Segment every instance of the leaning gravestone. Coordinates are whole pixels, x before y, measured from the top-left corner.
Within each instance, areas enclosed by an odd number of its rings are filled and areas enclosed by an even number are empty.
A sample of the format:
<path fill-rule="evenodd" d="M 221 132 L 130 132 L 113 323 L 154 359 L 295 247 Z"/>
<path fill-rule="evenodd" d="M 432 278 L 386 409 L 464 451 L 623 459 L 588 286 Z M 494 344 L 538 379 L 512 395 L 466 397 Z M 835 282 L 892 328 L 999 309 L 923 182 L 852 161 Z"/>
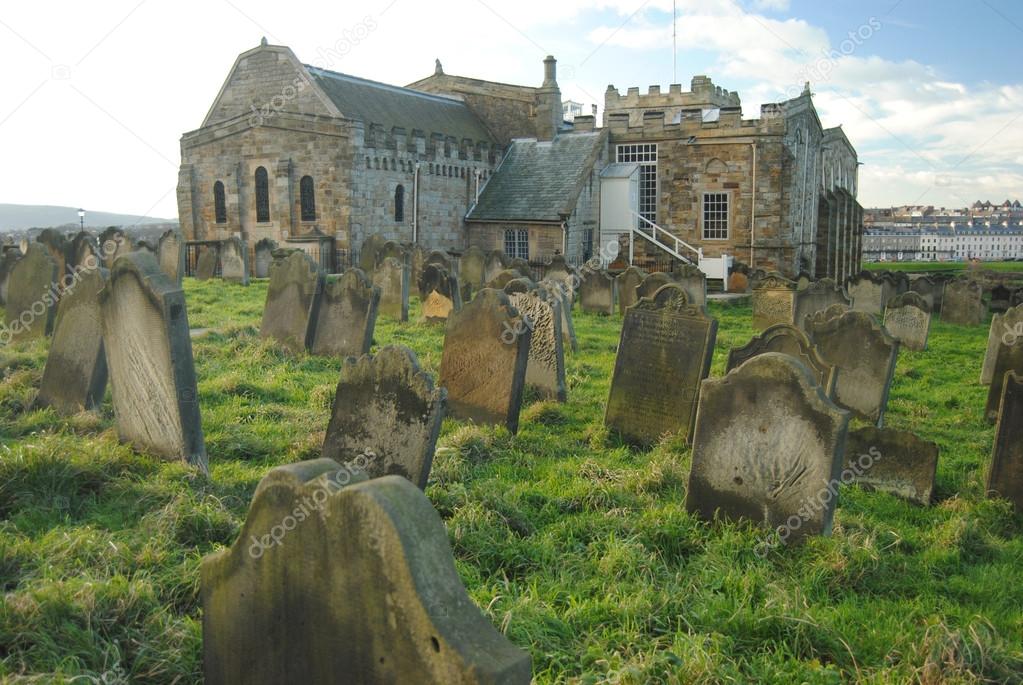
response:
<path fill-rule="evenodd" d="M 1023 374 L 1011 371 L 1003 377 L 991 462 L 986 482 L 986 489 L 988 496 L 1002 497 L 1012 502 L 1017 511 L 1023 510 Z"/>
<path fill-rule="evenodd" d="M 259 484 L 238 540 L 232 547 L 204 557 L 200 570 L 204 678 L 207 685 L 253 685 L 359 683 L 436 683 L 529 685 L 531 676 L 530 657 L 503 637 L 472 602 L 457 573 L 445 526 L 425 495 L 405 478 L 393 475 L 368 480 L 352 466 L 343 466 L 328 458 L 275 467 Z"/>
<path fill-rule="evenodd" d="M 341 276 L 326 282 L 314 313 L 315 322 L 312 326 L 311 354 L 340 357 L 358 356 L 370 352 L 377 314 L 380 292 L 367 278 L 361 269 L 353 268 L 344 272 Z"/>
<path fill-rule="evenodd" d="M 836 383 L 835 396 L 838 405 L 851 410 L 859 417 L 882 426 L 886 406 L 899 348 L 899 341 L 890 335 L 874 316 L 865 312 L 851 311 L 840 316 L 825 320 L 818 319 L 816 315 L 808 320 L 808 335 L 824 360 L 838 367 L 839 373 Z"/>
<path fill-rule="evenodd" d="M 709 372 L 717 329 L 717 321 L 709 317 L 703 307 L 689 304 L 684 290 L 676 284 L 668 284 L 659 289 L 652 298 L 644 297 L 627 311 L 623 324 L 605 415 L 605 424 L 629 442 L 646 446 L 654 443 L 667 433 L 677 433 L 688 439 L 691 433 L 701 382 Z"/>
<path fill-rule="evenodd" d="M 269 277 L 270 267 L 273 261 L 273 253 L 277 248 L 277 243 L 269 238 L 263 238 L 256 243 L 254 247 L 254 264 L 253 273 L 255 278 L 265 278 Z"/>
<path fill-rule="evenodd" d="M 879 491 L 886 492 L 925 506 L 930 504 L 933 494 L 939 450 L 936 443 L 924 440 L 909 431 L 867 426 L 850 432 L 844 462 L 843 483 L 856 483 Z"/>
<path fill-rule="evenodd" d="M 525 383 L 537 390 L 541 397 L 564 402 L 567 398 L 563 341 L 561 331 L 560 302 L 526 278 L 508 282 L 504 290 L 514 307 L 521 315 L 524 323 L 532 332 L 529 350 Z M 520 333 L 510 329 L 503 334 L 508 345 L 514 342 L 510 339 Z"/>
<path fill-rule="evenodd" d="M 351 462 L 362 454 L 367 460 L 366 473 L 371 478 L 392 474 L 403 476 L 422 489 L 426 486 L 444 413 L 446 392 L 443 388 L 435 388 L 431 376 L 421 370 L 415 355 L 410 349 L 400 346 L 388 346 L 378 350 L 377 355 L 346 359 L 343 365 L 321 456 L 343 463 Z"/>
<path fill-rule="evenodd" d="M 450 316 L 447 323 L 440 370 L 440 384 L 447 389 L 449 412 L 453 417 L 482 423 L 503 424 L 514 434 L 517 430 L 531 337 L 531 332 L 520 314 L 512 305 L 507 295 L 500 291 L 486 288 L 478 293 L 472 302 Z M 508 330 L 515 332 L 510 341 L 506 334 Z"/>
<path fill-rule="evenodd" d="M 1003 314 L 994 313 L 989 331 L 987 348 L 982 368 L 980 382 L 984 385 L 989 385 L 992 381 L 995 363 L 1000 343 L 1009 344 L 1023 344 L 1023 305 L 1017 305 L 1009 309 Z"/>
<path fill-rule="evenodd" d="M 215 277 L 220 258 L 219 256 L 220 250 L 219 246 L 212 244 L 200 245 L 195 271 L 195 278 L 200 281 L 210 280 Z"/>
<path fill-rule="evenodd" d="M 805 365 L 828 396 L 832 398 L 839 370 L 821 357 L 804 331 L 790 324 L 775 324 L 751 339 L 748 344 L 740 348 L 734 348 L 729 351 L 726 367 L 726 373 L 740 366 L 753 357 L 769 352 L 783 353 L 795 358 Z"/>
<path fill-rule="evenodd" d="M 582 279 L 579 286 L 580 302 L 580 307 L 582 311 L 607 315 L 614 315 L 616 297 L 615 280 L 605 270 L 586 267 L 582 272 Z"/>
<path fill-rule="evenodd" d="M 767 353 L 754 357 L 724 377 L 704 380 L 696 422 L 686 509 L 709 521 L 719 516 L 729 520 L 747 519 L 768 524 L 785 542 L 811 535 L 829 535 L 837 500 L 837 491 L 850 414 L 834 405 L 801 362 L 785 354 Z"/>
<path fill-rule="evenodd" d="M 359 255 L 358 266 L 367 274 L 371 274 L 373 271 L 377 262 L 377 253 L 386 241 L 380 234 L 372 234 L 364 240 L 361 246 Z"/>
<path fill-rule="evenodd" d="M 573 298 L 571 290 L 566 283 L 544 279 L 539 285 L 547 294 L 549 299 L 558 301 L 561 314 L 561 327 L 563 343 L 574 352 L 578 350 L 578 346 L 572 316 L 572 306 Z"/>
<path fill-rule="evenodd" d="M 155 257 L 144 252 L 133 252 L 117 258 L 106 285 L 100 293 L 103 339 L 110 377 L 117 430 L 121 440 L 167 460 L 184 460 L 207 472 L 207 459 L 203 436 L 184 291 L 163 274 Z"/>
<path fill-rule="evenodd" d="M 27 253 L 14 263 L 8 282 L 8 290 L 5 310 L 6 326 L 0 333 L 0 346 L 15 342 L 44 338 L 52 332 L 55 307 L 59 297 L 58 268 L 45 245 L 36 242 L 27 244 Z"/>
<path fill-rule="evenodd" d="M 627 309 L 639 300 L 636 289 L 648 274 L 637 266 L 630 266 L 616 277 L 616 289 L 618 297 L 619 312 L 624 316 Z"/>
<path fill-rule="evenodd" d="M 6 305 L 8 301 L 8 295 L 10 278 L 14 265 L 22 256 L 20 249 L 16 248 L 4 249 L 0 255 L 0 305 Z"/>
<path fill-rule="evenodd" d="M 777 272 L 770 272 L 757 280 L 753 286 L 752 297 L 753 319 L 752 323 L 755 330 L 764 330 L 773 325 L 780 323 L 792 323 L 795 311 L 795 305 L 796 283 L 785 278 Z"/>
<path fill-rule="evenodd" d="M 944 285 L 943 281 L 937 280 L 929 276 L 916 276 L 911 279 L 909 289 L 918 294 L 926 301 L 932 313 L 936 313 L 940 311 L 940 307 Z"/>
<path fill-rule="evenodd" d="M 978 282 L 964 280 L 956 280 L 946 284 L 943 295 L 941 317 L 944 322 L 961 325 L 979 325 L 983 322 L 986 315 L 986 308 L 982 300 L 983 288 Z"/>
<path fill-rule="evenodd" d="M 910 350 L 921 351 L 926 350 L 930 327 L 931 311 L 926 302 L 917 292 L 908 291 L 894 297 L 889 301 L 885 311 L 884 324 L 889 333 L 900 340 L 901 344 Z"/>
<path fill-rule="evenodd" d="M 994 355 L 994 362 L 992 368 L 992 378 L 988 394 L 985 412 L 986 418 L 989 423 L 994 424 L 997 419 L 1005 375 L 1011 371 L 1023 377 L 1023 338 L 1014 336 L 1005 336 L 1000 340 Z"/>
<path fill-rule="evenodd" d="M 185 242 L 177 231 L 170 229 L 160 236 L 158 244 L 157 252 L 161 270 L 174 282 L 181 283 L 184 275 L 185 257 Z"/>
<path fill-rule="evenodd" d="M 452 312 L 461 308 L 461 295 L 457 278 L 441 265 L 434 263 L 426 263 L 423 268 L 418 284 L 424 322 L 439 322 L 446 321 L 450 316 Z"/>
<path fill-rule="evenodd" d="M 303 252 L 296 251 L 271 264 L 270 279 L 260 331 L 260 337 L 274 339 L 294 353 L 298 353 L 308 348 L 315 332 L 314 312 L 318 310 L 319 299 L 323 289 L 323 276 L 317 264 Z"/>
<path fill-rule="evenodd" d="M 486 254 L 483 250 L 476 246 L 470 246 L 462 255 L 459 262 L 459 277 L 461 282 L 465 284 L 469 284 L 472 288 L 477 289 L 483 287 L 486 268 Z"/>
<path fill-rule="evenodd" d="M 220 258 L 221 266 L 221 275 L 224 280 L 248 286 L 249 282 L 249 265 L 248 248 L 246 242 L 236 237 L 231 237 L 221 244 Z"/>
<path fill-rule="evenodd" d="M 807 284 L 804 288 L 797 290 L 794 296 L 794 313 L 792 323 L 797 326 L 801 326 L 806 317 L 823 310 L 834 304 L 850 305 L 850 301 L 834 280 L 829 278 L 825 278 Z"/>
<path fill-rule="evenodd" d="M 373 283 L 380 291 L 379 313 L 383 315 L 402 322 L 408 321 L 409 281 L 410 274 L 408 265 L 393 258 L 387 258 L 374 270 Z"/>
<path fill-rule="evenodd" d="M 685 291 L 690 303 L 696 305 L 705 306 L 707 301 L 706 290 L 706 276 L 698 267 L 691 264 L 685 264 L 669 274 Z"/>
<path fill-rule="evenodd" d="M 83 267 L 77 271 L 75 284 L 66 290 L 58 305 L 53 335 L 39 391 L 34 403 L 38 407 L 51 407 L 60 415 L 70 415 L 98 407 L 102 403 L 107 381 L 107 368 L 102 336 L 102 319 L 99 296 L 107 277 L 107 271 L 99 267 L 89 269 Z"/>

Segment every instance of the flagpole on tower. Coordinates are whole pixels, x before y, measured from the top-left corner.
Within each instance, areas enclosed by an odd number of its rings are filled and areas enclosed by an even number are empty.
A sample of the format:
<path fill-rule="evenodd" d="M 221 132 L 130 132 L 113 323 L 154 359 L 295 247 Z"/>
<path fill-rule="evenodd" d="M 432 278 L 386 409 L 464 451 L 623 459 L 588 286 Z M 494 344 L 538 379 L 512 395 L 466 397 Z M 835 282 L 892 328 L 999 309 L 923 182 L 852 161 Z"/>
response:
<path fill-rule="evenodd" d="M 673 78 L 672 83 L 678 83 L 677 74 L 677 27 L 676 0 L 673 0 Z"/>

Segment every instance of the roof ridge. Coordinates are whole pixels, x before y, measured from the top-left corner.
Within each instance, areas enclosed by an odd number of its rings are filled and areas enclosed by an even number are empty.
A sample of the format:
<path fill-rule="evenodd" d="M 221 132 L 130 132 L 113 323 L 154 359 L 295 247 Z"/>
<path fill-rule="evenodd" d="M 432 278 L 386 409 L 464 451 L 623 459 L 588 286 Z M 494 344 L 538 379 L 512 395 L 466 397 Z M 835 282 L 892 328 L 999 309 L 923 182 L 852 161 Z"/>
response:
<path fill-rule="evenodd" d="M 461 104 L 462 100 L 449 96 L 425 92 L 401 86 L 386 83 L 314 66 L 315 65 L 303 64 L 306 68 L 318 75 L 354 81 L 409 95 L 437 101 L 447 104 Z"/>

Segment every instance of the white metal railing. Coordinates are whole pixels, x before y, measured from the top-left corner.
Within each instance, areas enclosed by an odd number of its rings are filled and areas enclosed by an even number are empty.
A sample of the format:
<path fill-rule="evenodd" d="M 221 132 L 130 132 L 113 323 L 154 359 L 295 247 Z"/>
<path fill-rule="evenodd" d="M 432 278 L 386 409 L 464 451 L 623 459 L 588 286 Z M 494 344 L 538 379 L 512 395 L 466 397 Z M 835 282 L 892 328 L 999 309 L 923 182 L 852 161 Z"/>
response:
<path fill-rule="evenodd" d="M 681 261 L 691 264 L 698 264 L 703 255 L 702 249 L 692 246 L 636 212 L 630 212 L 643 223 L 650 227 L 649 234 L 637 225 L 629 229 L 634 233 L 648 240 Z M 683 249 L 696 254 L 695 262 L 691 257 L 684 256 Z M 633 260 L 633 241 L 630 241 L 630 264 Z M 666 240 L 659 239 L 659 234 L 663 234 Z"/>

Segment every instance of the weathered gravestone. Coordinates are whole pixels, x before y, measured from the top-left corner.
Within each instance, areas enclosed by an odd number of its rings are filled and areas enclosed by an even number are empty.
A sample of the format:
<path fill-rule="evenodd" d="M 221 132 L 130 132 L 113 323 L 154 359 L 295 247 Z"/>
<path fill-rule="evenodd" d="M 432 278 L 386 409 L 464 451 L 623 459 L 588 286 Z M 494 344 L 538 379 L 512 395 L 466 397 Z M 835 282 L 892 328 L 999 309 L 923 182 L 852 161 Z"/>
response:
<path fill-rule="evenodd" d="M 795 358 L 805 365 L 828 396 L 832 398 L 839 370 L 821 357 L 804 331 L 790 324 L 775 324 L 753 338 L 742 348 L 732 348 L 729 352 L 726 367 L 726 373 L 740 366 L 753 357 L 769 352 L 783 353 Z"/>
<path fill-rule="evenodd" d="M 615 279 L 605 270 L 587 267 L 582 270 L 581 281 L 579 286 L 580 306 L 582 311 L 607 315 L 614 315 L 616 296 Z"/>
<path fill-rule="evenodd" d="M 527 260 L 520 258 L 513 258 L 508 263 L 507 268 L 519 272 L 524 277 L 530 280 L 534 280 L 534 275 L 532 269 Z"/>
<path fill-rule="evenodd" d="M 99 295 L 105 284 L 107 271 L 98 266 L 92 269 L 82 268 L 77 271 L 74 285 L 65 291 L 58 305 L 53 335 L 39 391 L 34 403 L 38 407 L 52 407 L 58 414 L 69 415 L 96 408 L 101 404 L 107 384 L 107 367 L 102 338 L 102 320 Z"/>
<path fill-rule="evenodd" d="M 1000 344 L 1023 344 L 1023 306 L 1017 305 L 1009 309 L 1003 314 L 994 313 L 989 331 L 988 342 L 980 379 L 981 384 L 989 385 L 992 380 L 996 358 Z"/>
<path fill-rule="evenodd" d="M 179 233 L 172 229 L 163 233 L 159 239 L 157 251 L 161 269 L 173 282 L 181 283 L 184 275 L 185 259 L 185 242 Z"/>
<path fill-rule="evenodd" d="M 472 302 L 450 316 L 446 329 L 440 371 L 440 384 L 447 390 L 449 412 L 453 417 L 482 423 L 503 424 L 514 434 L 517 429 L 532 333 L 505 293 L 487 287 L 478 293 Z M 506 334 L 508 330 L 519 333 L 509 340 Z"/>
<path fill-rule="evenodd" d="M 511 269 L 505 269 L 496 274 L 493 278 L 484 285 L 486 287 L 498 290 L 503 290 L 508 283 L 514 280 L 525 278 L 529 278 L 517 270 Z"/>
<path fill-rule="evenodd" d="M 409 280 L 410 276 L 408 264 L 403 263 L 393 258 L 386 258 L 375 270 L 373 276 L 373 283 L 380 291 L 379 314 L 404 322 L 408 321 Z"/>
<path fill-rule="evenodd" d="M 835 388 L 835 398 L 838 405 L 851 410 L 859 417 L 882 426 L 887 400 L 899 350 L 899 341 L 890 335 L 873 315 L 864 312 L 850 311 L 838 317 L 822 320 L 815 315 L 809 319 L 808 334 L 823 359 L 840 369 Z"/>
<path fill-rule="evenodd" d="M 68 271 L 68 254 L 70 246 L 64 234 L 58 230 L 53 228 L 47 228 L 40 233 L 36 238 L 37 242 L 45 246 L 54 262 L 57 266 L 57 275 L 56 280 L 61 291 L 66 287 L 66 278 Z"/>
<path fill-rule="evenodd" d="M 377 263 L 377 253 L 386 241 L 380 234 L 372 234 L 365 239 L 361 246 L 359 254 L 358 266 L 367 274 L 371 274 Z"/>
<path fill-rule="evenodd" d="M 850 277 L 846 283 L 846 289 L 852 301 L 852 310 L 864 312 L 878 316 L 879 318 L 883 317 L 888 300 L 896 295 L 896 286 L 893 280 L 886 278 L 880 274 L 875 274 L 868 271 L 862 271 L 858 275 Z"/>
<path fill-rule="evenodd" d="M 738 271 L 734 271 L 729 274 L 727 282 L 727 291 L 734 293 L 745 293 L 749 291 L 750 285 L 749 277 L 747 273 Z"/>
<path fill-rule="evenodd" d="M 922 505 L 928 505 L 932 500 L 939 451 L 936 443 L 924 440 L 909 431 L 869 426 L 850 431 L 846 449 L 842 479 L 842 483 L 856 483 L 869 488 L 892 494 Z"/>
<path fill-rule="evenodd" d="M 470 599 L 457 573 L 445 526 L 425 495 L 408 480 L 392 475 L 366 481 L 356 466 L 343 466 L 327 458 L 276 467 L 259 483 L 238 541 L 230 548 L 204 557 L 200 571 L 203 614 L 203 668 L 206 685 L 331 685 L 335 683 L 530 684 L 530 658 L 497 631 Z"/>
<path fill-rule="evenodd" d="M 933 278 L 929 276 L 916 276 L 911 279 L 909 289 L 914 292 L 920 295 L 927 303 L 932 313 L 936 313 L 940 311 L 944 282 Z"/>
<path fill-rule="evenodd" d="M 1002 378 L 998 416 L 992 453 L 992 458 L 986 482 L 986 489 L 988 496 L 1004 498 L 1012 502 L 1017 511 L 1023 511 L 1023 374 L 1011 371 Z"/>
<path fill-rule="evenodd" d="M 9 248 L 0 252 L 0 305 L 6 305 L 8 301 L 8 293 L 11 273 L 15 263 L 22 257 L 22 252 L 17 248 Z"/>
<path fill-rule="evenodd" d="M 196 279 L 200 281 L 210 280 L 215 277 L 220 260 L 220 249 L 218 245 L 214 244 L 208 244 L 200 246 L 194 274 Z"/>
<path fill-rule="evenodd" d="M 753 318 L 752 322 L 754 330 L 762 330 L 779 323 L 792 323 L 795 309 L 795 303 L 796 283 L 785 278 L 777 272 L 770 272 L 757 280 L 753 286 L 752 297 Z"/>
<path fill-rule="evenodd" d="M 1000 340 L 994 356 L 994 362 L 992 368 L 992 378 L 986 404 L 985 415 L 988 422 L 994 424 L 997 420 L 1003 385 L 1006 373 L 1010 371 L 1014 372 L 1018 375 L 1023 376 L 1023 338 L 1015 336 L 1006 336 Z"/>
<path fill-rule="evenodd" d="M 848 305 L 842 304 L 833 304 L 804 318 L 801 329 L 805 332 L 810 330 L 811 322 L 815 322 L 819 323 L 843 316 L 847 312 L 852 311 Z"/>
<path fill-rule="evenodd" d="M 662 286 L 670 284 L 678 284 L 670 275 L 664 272 L 655 272 L 645 276 L 635 288 L 635 300 L 637 301 L 645 297 L 652 297 Z"/>
<path fill-rule="evenodd" d="M 249 282 L 249 263 L 248 248 L 246 242 L 236 237 L 232 237 L 222 242 L 220 251 L 221 275 L 224 280 L 248 286 Z"/>
<path fill-rule="evenodd" d="M 768 524 L 783 541 L 794 541 L 810 535 L 828 535 L 831 529 L 850 414 L 834 405 L 801 362 L 785 354 L 767 353 L 754 357 L 722 378 L 704 380 L 693 441 L 692 464 L 685 507 L 708 521 L 720 516 L 728 520 L 747 519 Z"/>
<path fill-rule="evenodd" d="M 889 333 L 899 340 L 904 347 L 916 351 L 926 350 L 930 327 L 931 311 L 926 302 L 917 292 L 908 291 L 894 297 L 889 301 L 885 311 L 884 324 Z"/>
<path fill-rule="evenodd" d="M 381 245 L 376 253 L 376 261 L 374 269 L 382 264 L 386 259 L 391 258 L 398 260 L 399 262 L 406 263 L 409 259 L 408 250 L 402 245 L 396 241 L 388 240 Z"/>
<path fill-rule="evenodd" d="M 501 250 L 494 250 L 487 253 L 484 268 L 484 283 L 489 283 L 500 272 L 506 269 L 506 266 L 509 260 Z"/>
<path fill-rule="evenodd" d="M 462 255 L 459 262 L 459 277 L 461 282 L 465 284 L 469 284 L 472 288 L 477 289 L 481 288 L 485 282 L 486 262 L 487 257 L 485 252 L 477 246 L 470 246 Z"/>
<path fill-rule="evenodd" d="M 104 266 L 100 257 L 100 250 L 95 236 L 86 231 L 81 231 L 75 235 L 71 242 L 69 250 L 70 267 L 75 269 L 80 268 L 88 268 L 90 269 Z"/>
<path fill-rule="evenodd" d="M 277 243 L 269 238 L 263 238 L 256 243 L 254 247 L 254 264 L 253 273 L 255 278 L 269 278 L 270 268 L 273 261 L 273 253 L 277 248 Z"/>
<path fill-rule="evenodd" d="M 100 295 L 102 318 L 102 336 L 110 376 L 114 410 L 119 438 L 145 451 L 168 460 L 184 460 L 207 472 L 207 459 L 203 436 L 185 299 L 182 289 L 163 274 L 155 257 L 144 252 L 133 252 L 118 258 Z"/>
<path fill-rule="evenodd" d="M 942 303 L 941 318 L 944 322 L 961 325 L 979 325 L 983 322 L 986 315 L 986 308 L 982 300 L 983 289 L 981 285 L 975 281 L 961 280 L 950 281 L 945 285 Z"/>
<path fill-rule="evenodd" d="M 317 310 L 323 287 L 324 278 L 316 263 L 303 252 L 295 251 L 280 260 L 275 260 L 270 269 L 270 279 L 260 331 L 260 337 L 275 339 L 295 354 L 309 348 L 315 330 L 314 314 Z"/>
<path fill-rule="evenodd" d="M 426 322 L 442 322 L 447 320 L 453 311 L 460 309 L 462 305 L 458 279 L 441 265 L 434 263 L 426 263 L 418 282 L 418 286 L 422 308 L 423 318 Z"/>
<path fill-rule="evenodd" d="M 417 283 L 421 277 L 426 255 L 426 251 L 420 245 L 414 245 L 411 250 L 410 257 L 410 283 Z"/>
<path fill-rule="evenodd" d="M 436 250 L 431 250 L 426 256 L 424 262 L 424 266 L 432 264 L 437 265 L 443 268 L 453 275 L 456 273 L 452 267 L 452 257 L 444 251 Z"/>
<path fill-rule="evenodd" d="M 1010 307 L 1010 302 L 1013 291 L 1003 284 L 998 284 L 991 288 L 988 307 L 990 312 L 995 312 L 999 313 L 1004 312 Z"/>
<path fill-rule="evenodd" d="M 689 264 L 683 264 L 674 271 L 670 272 L 668 275 L 685 290 L 690 303 L 701 306 L 705 306 L 707 301 L 706 292 L 706 275 L 696 266 Z"/>
<path fill-rule="evenodd" d="M 145 251 L 154 257 L 158 256 L 158 247 L 147 239 L 139 239 L 134 244 L 134 251 Z"/>
<path fill-rule="evenodd" d="M 27 253 L 14 263 L 8 281 L 8 289 L 5 309 L 6 327 L 0 333 L 0 346 L 10 343 L 42 338 L 51 334 L 56 304 L 59 298 L 58 269 L 46 246 L 36 242 L 27 244 Z"/>
<path fill-rule="evenodd" d="M 605 424 L 629 442 L 645 446 L 655 443 L 666 433 L 677 433 L 688 439 L 691 433 L 701 382 L 709 372 L 717 329 L 717 321 L 709 317 L 703 307 L 689 304 L 684 290 L 676 284 L 668 284 L 659 289 L 653 297 L 644 297 L 627 311 L 622 328 L 605 415 Z"/>
<path fill-rule="evenodd" d="M 549 298 L 557 300 L 560 304 L 561 320 L 561 327 L 563 343 L 573 351 L 577 351 L 578 347 L 574 329 L 572 313 L 573 294 L 567 283 L 545 279 L 537 285 L 547 292 Z"/>
<path fill-rule="evenodd" d="M 544 275 L 544 279 L 560 282 L 565 282 L 577 277 L 575 270 L 566 261 L 564 255 L 553 255 L 546 266 Z"/>
<path fill-rule="evenodd" d="M 829 278 L 825 278 L 807 284 L 804 288 L 797 290 L 793 297 L 793 305 L 794 313 L 792 323 L 797 326 L 802 326 L 806 317 L 823 310 L 834 304 L 849 306 L 850 302 L 844 293 L 834 280 Z"/>
<path fill-rule="evenodd" d="M 522 317 L 524 325 L 532 330 L 525 381 L 527 386 L 534 387 L 542 397 L 564 402 L 567 397 L 563 340 L 561 332 L 561 322 L 560 301 L 525 278 L 509 281 L 504 290 L 514 307 Z M 513 342 L 512 337 L 521 333 L 510 329 L 503 334 L 508 345 Z"/>
<path fill-rule="evenodd" d="M 618 300 L 619 312 L 624 316 L 627 309 L 638 301 L 637 288 L 648 275 L 644 270 L 634 266 L 630 266 L 616 277 L 616 289 Z"/>
<path fill-rule="evenodd" d="M 444 413 L 446 392 L 443 388 L 435 388 L 431 376 L 420 369 L 416 356 L 410 349 L 400 346 L 388 346 L 381 349 L 373 356 L 365 355 L 357 359 L 349 358 L 344 361 L 321 456 L 343 463 L 351 462 L 361 455 L 366 457 L 366 473 L 371 478 L 392 474 L 403 476 L 422 489 L 426 486 Z"/>
<path fill-rule="evenodd" d="M 110 269 L 116 257 L 131 251 L 131 240 L 125 235 L 123 231 L 115 227 L 109 227 L 101 232 L 98 239 L 100 254 L 104 267 Z"/>
<path fill-rule="evenodd" d="M 353 268 L 346 271 L 340 276 L 326 282 L 314 313 L 310 350 L 312 354 L 339 357 L 358 356 L 370 352 L 381 291 L 374 286 L 360 269 Z"/>

